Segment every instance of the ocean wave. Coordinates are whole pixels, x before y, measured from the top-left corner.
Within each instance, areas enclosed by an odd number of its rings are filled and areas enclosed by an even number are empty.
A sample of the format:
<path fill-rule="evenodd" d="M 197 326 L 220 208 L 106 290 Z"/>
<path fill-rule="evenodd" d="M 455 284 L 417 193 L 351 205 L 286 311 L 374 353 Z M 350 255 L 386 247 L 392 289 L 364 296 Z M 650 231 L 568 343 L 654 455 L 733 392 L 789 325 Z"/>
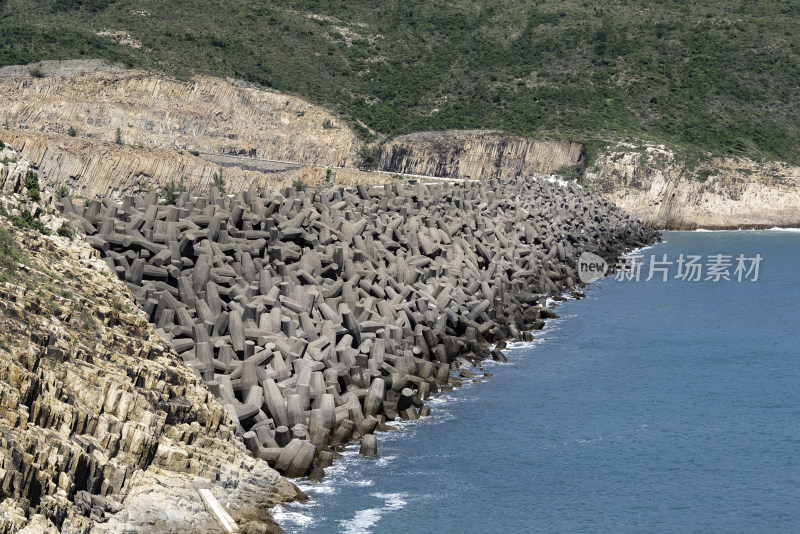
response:
<path fill-rule="evenodd" d="M 396 456 L 389 455 L 387 456 L 383 456 L 378 459 L 377 464 L 382 467 L 388 466 L 395 458 L 396 460 Z"/>
<path fill-rule="evenodd" d="M 287 509 L 281 505 L 277 505 L 271 510 L 271 514 L 275 522 L 279 524 L 283 528 L 290 528 L 295 531 L 301 531 L 311 526 L 314 522 L 314 518 L 309 514 Z"/>
<path fill-rule="evenodd" d="M 333 494 L 337 492 L 337 489 L 331 481 L 328 478 L 326 481 L 313 483 L 297 484 L 305 493 L 320 494 Z"/>
<path fill-rule="evenodd" d="M 783 232 L 796 233 L 800 233 L 800 228 L 784 228 L 775 227 L 768 229 L 768 231 Z"/>
<path fill-rule="evenodd" d="M 389 494 L 381 493 L 372 494 L 372 496 L 385 500 L 386 503 L 384 509 L 391 511 L 402 509 L 407 503 L 404 499 L 407 495 L 404 493 L 393 493 Z"/>
<path fill-rule="evenodd" d="M 510 351 L 518 351 L 532 348 L 539 344 L 545 340 L 545 338 L 538 338 L 529 341 L 514 341 L 508 343 L 506 349 Z M 539 330 L 535 332 L 540 332 Z"/>
<path fill-rule="evenodd" d="M 382 518 L 382 509 L 378 508 L 370 508 L 372 509 L 361 510 L 356 513 L 354 518 L 350 520 L 345 520 L 340 522 L 343 528 L 342 532 L 346 534 L 367 534 L 372 531 L 368 530 L 368 529 L 376 524 Z"/>
<path fill-rule="evenodd" d="M 631 250 L 629 253 L 625 254 L 625 256 L 628 256 L 634 254 L 638 254 L 645 251 L 655 248 L 657 244 L 658 245 L 663 244 L 661 242 L 657 243 L 656 243 Z"/>
<path fill-rule="evenodd" d="M 368 534 L 371 532 L 370 528 L 375 526 L 383 516 L 384 513 L 395 511 L 403 508 L 407 503 L 404 499 L 407 495 L 402 493 L 390 494 L 376 493 L 371 495 L 385 501 L 383 506 L 379 508 L 370 508 L 357 511 L 352 519 L 340 521 L 344 534 Z"/>
<path fill-rule="evenodd" d="M 729 229 L 727 230 L 698 229 L 694 230 L 694 232 L 701 232 L 705 233 L 714 232 L 762 232 L 766 231 L 771 232 L 779 232 L 800 233 L 800 228 L 793 227 L 791 228 L 784 228 L 775 226 L 775 227 L 758 229 L 750 228 Z"/>

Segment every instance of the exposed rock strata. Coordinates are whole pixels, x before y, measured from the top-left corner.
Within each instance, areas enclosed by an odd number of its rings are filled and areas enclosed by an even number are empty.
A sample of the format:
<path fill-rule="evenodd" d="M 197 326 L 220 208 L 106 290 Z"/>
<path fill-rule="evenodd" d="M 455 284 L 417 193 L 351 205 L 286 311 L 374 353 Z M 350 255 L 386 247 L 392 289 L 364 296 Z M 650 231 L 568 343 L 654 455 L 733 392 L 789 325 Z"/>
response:
<path fill-rule="evenodd" d="M 45 184 L 52 188 L 66 185 L 74 196 L 107 196 L 118 199 L 128 194 L 145 193 L 154 189 L 163 190 L 170 183 L 177 185 L 183 177 L 186 187 L 196 192 L 207 190 L 215 173 L 222 172 L 229 191 L 242 191 L 253 185 L 262 188 L 280 188 L 299 181 L 307 185 L 317 185 L 325 182 L 329 172 L 325 166 L 305 166 L 278 164 L 279 171 L 265 173 L 252 167 L 269 164 L 258 160 L 240 159 L 238 166 L 231 166 L 232 157 L 215 156 L 197 157 L 186 151 L 154 148 L 141 149 L 87 138 L 74 138 L 51 133 L 10 131 L 0 131 L 0 139 L 18 148 L 20 155 L 31 161 L 39 171 Z M 377 184 L 391 181 L 391 175 L 362 172 L 352 169 L 331 169 L 329 179 L 340 185 Z"/>
<path fill-rule="evenodd" d="M 97 60 L 48 61 L 37 64 L 46 77 L 31 77 L 31 65 L 0 68 L 1 138 L 19 147 L 23 156 L 31 160 L 52 187 L 67 184 L 74 195 L 121 197 L 183 180 L 195 192 L 206 189 L 215 174 L 223 170 L 230 191 L 243 191 L 253 184 L 262 188 L 280 188 L 300 180 L 308 186 L 323 183 L 332 168 L 338 185 L 376 184 L 392 182 L 389 174 L 357 172 L 359 139 L 354 131 L 333 114 L 298 98 L 251 87 L 235 81 L 201 76 L 185 82 L 158 74 L 133 71 Z M 742 159 L 718 159 L 707 165 L 713 172 L 705 181 L 697 181 L 673 153 L 662 147 L 637 147 L 622 144 L 606 152 L 586 175 L 587 183 L 625 209 L 656 226 L 726 228 L 799 224 L 800 169 L 777 163 L 759 163 Z M 468 179 L 507 178 L 549 173 L 581 161 L 581 144 L 567 141 L 526 139 L 498 131 L 420 132 L 398 138 L 379 148 L 379 168 L 388 172 Z M 118 128 L 122 144 L 115 143 Z"/>
<path fill-rule="evenodd" d="M 685 162 L 663 146 L 639 146 L 620 144 L 604 152 L 586 173 L 583 182 L 635 216 L 655 227 L 680 229 L 701 227 L 706 228 L 740 228 L 786 226 L 800 226 L 800 168 L 778 163 L 759 163 L 743 158 L 718 158 L 691 172 L 686 169 Z M 698 176 L 707 176 L 700 180 Z"/>
<path fill-rule="evenodd" d="M 1 253 L 5 259 L 18 246 L 18 259 L 0 267 L 0 416 L 0 532 L 167 532 L 222 532 L 220 526 L 205 512 L 196 487 L 208 487 L 239 524 L 242 531 L 261 532 L 272 527 L 267 507 L 297 497 L 296 489 L 262 461 L 251 457 L 229 426 L 225 410 L 158 335 L 132 301 L 128 289 L 113 276 L 96 251 L 82 243 L 12 227 L 1 217 L 0 226 L 12 235 L 15 245 L 3 240 Z M 30 209 L 53 230 L 62 222 L 47 210 L 47 192 L 39 205 L 25 198 L 23 185 L 29 164 L 23 160 L 0 166 L 0 180 L 5 196 L 1 200 L 6 211 Z M 6 148 L 2 154 L 14 160 L 18 156 Z"/>
<path fill-rule="evenodd" d="M 550 174 L 562 167 L 578 163 L 583 147 L 577 142 L 529 139 L 498 131 L 475 131 L 422 132 L 399 137 L 381 147 L 379 154 L 379 168 L 384 171 L 442 177 L 471 179 L 512 178 L 537 174 Z"/>
<path fill-rule="evenodd" d="M 415 419 L 429 412 L 423 401 L 442 387 L 452 387 L 451 369 L 483 357 L 504 358 L 500 351 L 489 352 L 490 344 L 508 339 L 530 339 L 530 330 L 541 328 L 552 313 L 543 306 L 546 297 L 576 287 L 575 261 L 587 249 L 608 257 L 652 241 L 655 235 L 605 202 L 574 185 L 531 179 L 430 185 L 396 182 L 386 187 L 328 188 L 274 191 L 251 190 L 231 197 L 181 195 L 174 206 L 160 205 L 156 195 L 125 197 L 122 202 L 90 200 L 85 206 L 64 201 L 64 214 L 91 235 L 87 240 L 103 254 L 110 267 L 125 280 L 151 322 L 225 406 L 250 452 L 289 476 L 303 476 L 326 465 L 344 444 L 370 434 L 394 418 Z M 378 444 L 370 437 L 363 445 L 364 454 L 373 454 Z"/>
<path fill-rule="evenodd" d="M 328 112 L 296 97 L 239 85 L 219 78 L 195 76 L 189 82 L 139 71 L 93 72 L 70 77 L 18 78 L 0 78 L 0 90 L 3 119 L 13 128 L 64 134 L 73 126 L 78 136 L 116 143 L 118 127 L 122 142 L 128 145 L 158 148 L 182 148 L 217 154 L 248 155 L 252 157 L 343 166 L 352 164 L 357 139 L 354 133 Z"/>
<path fill-rule="evenodd" d="M 250 87 L 231 80 L 202 76 L 185 81 L 138 71 L 125 71 L 118 68 L 100 72 L 98 65 L 81 62 L 47 62 L 44 78 L 30 77 L 27 66 L 20 69 L 5 68 L 7 76 L 0 75 L 0 119 L 7 129 L 0 136 L 20 150 L 22 156 L 32 161 L 52 185 L 69 184 L 75 193 L 88 196 L 135 192 L 140 187 L 161 186 L 184 177 L 188 185 L 198 190 L 206 186 L 221 165 L 206 161 L 201 156 L 245 156 L 254 160 L 269 159 L 325 166 L 353 166 L 359 141 L 355 133 L 335 115 L 296 97 Z M 233 190 L 245 189 L 252 181 L 267 187 L 293 180 L 292 167 L 282 166 L 283 174 L 271 175 L 245 168 L 226 167 L 226 176 Z M 199 153 L 200 157 L 191 156 L 190 151 Z"/>

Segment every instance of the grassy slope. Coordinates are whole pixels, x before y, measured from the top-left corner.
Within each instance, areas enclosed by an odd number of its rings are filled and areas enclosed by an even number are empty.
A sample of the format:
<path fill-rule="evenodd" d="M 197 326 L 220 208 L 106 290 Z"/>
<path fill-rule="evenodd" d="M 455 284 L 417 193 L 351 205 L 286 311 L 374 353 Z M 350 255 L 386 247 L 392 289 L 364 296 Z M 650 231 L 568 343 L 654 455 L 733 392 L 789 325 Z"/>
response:
<path fill-rule="evenodd" d="M 0 37 L 0 64 L 18 64 L 44 59 L 103 57 L 180 74 L 197 71 L 238 77 L 308 97 L 391 136 L 420 130 L 458 128 L 498 128 L 526 135 L 614 139 L 637 136 L 713 151 L 796 161 L 800 160 L 800 4 L 795 0 L 680 1 L 676 0 L 554 0 L 490 2 L 425 0 L 341 1 L 325 0 L 173 0 L 169 2 L 138 0 L 0 0 L 3 10 Z M 146 48 L 135 50 L 94 34 L 100 30 L 125 31 Z"/>

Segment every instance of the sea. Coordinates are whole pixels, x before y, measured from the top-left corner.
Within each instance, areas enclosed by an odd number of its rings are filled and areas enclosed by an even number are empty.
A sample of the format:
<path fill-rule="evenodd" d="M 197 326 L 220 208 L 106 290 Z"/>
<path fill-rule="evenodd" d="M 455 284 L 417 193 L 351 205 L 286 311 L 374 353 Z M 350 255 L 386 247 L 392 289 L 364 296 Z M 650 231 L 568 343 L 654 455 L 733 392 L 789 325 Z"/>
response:
<path fill-rule="evenodd" d="M 378 458 L 359 458 L 357 445 L 352 445 L 320 483 L 297 481 L 310 502 L 277 507 L 274 517 L 287 533 L 369 533 L 674 532 L 731 533 L 800 532 L 800 232 L 793 230 L 714 232 L 663 232 L 663 242 L 636 252 L 627 269 L 589 285 L 584 299 L 562 302 L 555 308 L 560 318 L 549 321 L 533 342 L 511 346 L 506 364 L 487 362 L 474 371 L 482 378 L 431 400 L 432 415 L 417 422 L 397 422 L 398 431 L 378 433 Z"/>

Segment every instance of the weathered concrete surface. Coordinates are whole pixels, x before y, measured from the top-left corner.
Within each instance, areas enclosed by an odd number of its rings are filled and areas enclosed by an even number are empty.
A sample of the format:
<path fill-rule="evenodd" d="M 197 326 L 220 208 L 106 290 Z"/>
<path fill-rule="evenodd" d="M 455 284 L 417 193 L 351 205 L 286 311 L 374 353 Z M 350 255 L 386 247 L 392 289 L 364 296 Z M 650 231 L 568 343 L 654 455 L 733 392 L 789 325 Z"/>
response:
<path fill-rule="evenodd" d="M 774 162 L 759 163 L 745 158 L 716 158 L 696 170 L 687 170 L 683 161 L 664 146 L 636 146 L 628 144 L 619 144 L 602 153 L 593 167 L 588 169 L 582 182 L 638 218 L 655 227 L 680 229 L 705 228 L 716 229 L 800 226 L 800 168 Z M 697 178 L 698 174 L 708 176 L 702 181 Z"/>
<path fill-rule="evenodd" d="M 508 339 L 527 339 L 553 315 L 544 307 L 547 296 L 577 289 L 576 259 L 587 249 L 612 259 L 626 249 L 650 243 L 657 235 L 576 184 L 529 177 L 448 184 L 395 181 L 382 187 L 327 187 L 263 191 L 254 186 L 236 195 L 182 193 L 168 206 L 154 194 L 124 196 L 119 203 L 111 199 L 58 203 L 67 218 L 90 234 L 87 240 L 126 283 L 151 322 L 223 404 L 250 452 L 288 476 L 318 476 L 332 454 L 351 441 L 362 440 L 365 455 L 379 451 L 373 433 L 398 417 L 413 420 L 430 413 L 424 402 L 431 394 L 458 383 L 449 371 L 490 357 L 503 361 L 501 352 L 489 353 L 490 345 Z"/>

